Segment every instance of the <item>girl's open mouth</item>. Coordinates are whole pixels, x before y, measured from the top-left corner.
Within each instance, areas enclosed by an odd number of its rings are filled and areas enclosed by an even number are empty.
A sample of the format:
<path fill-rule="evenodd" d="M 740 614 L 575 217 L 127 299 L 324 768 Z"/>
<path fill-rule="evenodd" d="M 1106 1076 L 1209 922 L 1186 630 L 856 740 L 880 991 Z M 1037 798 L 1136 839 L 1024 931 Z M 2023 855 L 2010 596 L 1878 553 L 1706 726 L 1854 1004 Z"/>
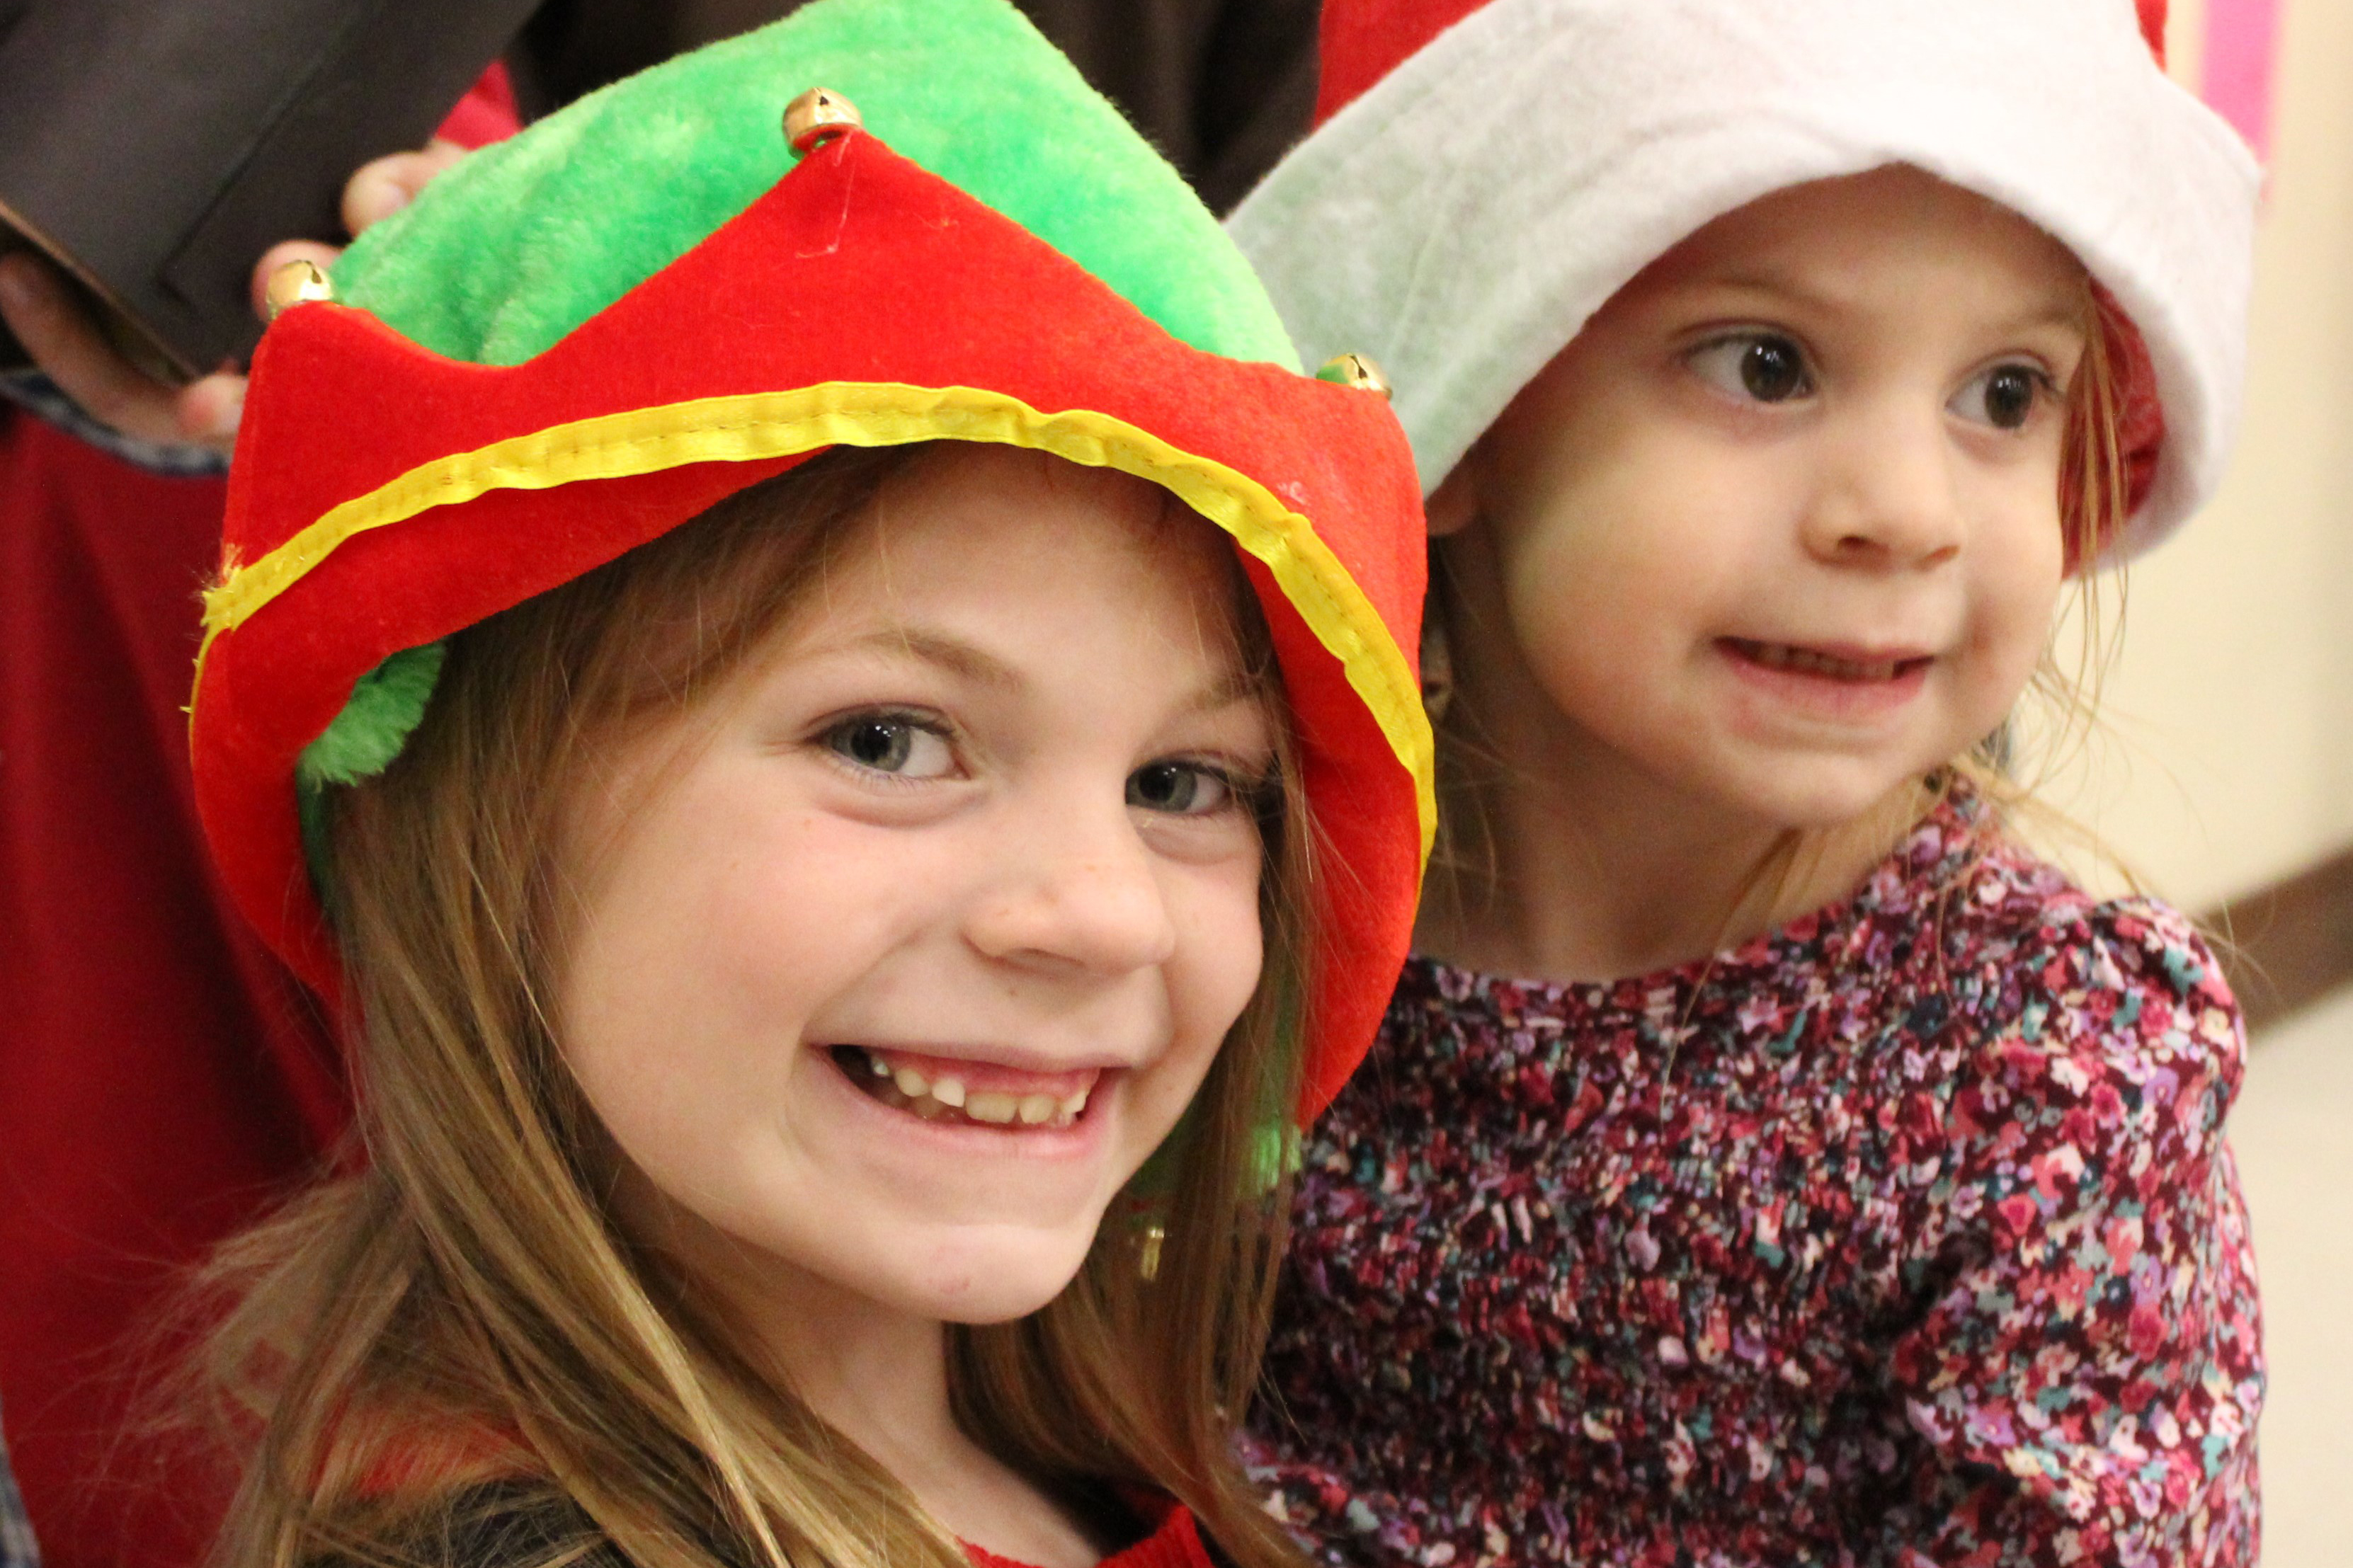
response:
<path fill-rule="evenodd" d="M 1093 1068 L 1048 1074 L 881 1047 L 836 1046 L 828 1053 L 848 1079 L 868 1096 L 928 1121 L 993 1128 L 1014 1133 L 1033 1130 L 1057 1131 L 1071 1128 L 1082 1116 L 1103 1069 Z"/>
<path fill-rule="evenodd" d="M 1865 686 L 1898 681 L 1926 669 L 1934 657 L 1902 653 L 1878 654 L 1863 650 L 1830 649 L 1726 637 L 1720 642 L 1736 658 L 1755 666 L 1852 685 Z"/>

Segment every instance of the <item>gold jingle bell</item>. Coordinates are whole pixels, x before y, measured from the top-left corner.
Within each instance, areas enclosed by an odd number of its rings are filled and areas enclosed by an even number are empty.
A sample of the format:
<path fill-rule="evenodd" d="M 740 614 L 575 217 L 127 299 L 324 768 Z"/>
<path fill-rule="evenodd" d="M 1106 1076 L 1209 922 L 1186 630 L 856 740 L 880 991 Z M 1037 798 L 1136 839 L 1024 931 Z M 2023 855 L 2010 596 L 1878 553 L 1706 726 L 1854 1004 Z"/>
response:
<path fill-rule="evenodd" d="M 1391 384 L 1376 363 L 1369 356 L 1355 353 L 1344 353 L 1324 363 L 1316 372 L 1316 379 L 1375 394 L 1386 401 L 1392 397 Z"/>
<path fill-rule="evenodd" d="M 786 109 L 783 123 L 785 136 L 795 157 L 802 157 L 831 139 L 863 126 L 860 111 L 847 97 L 832 89 L 816 87 L 795 98 Z"/>
<path fill-rule="evenodd" d="M 274 321 L 281 313 L 297 305 L 318 301 L 331 301 L 333 298 L 332 284 L 323 270 L 308 259 L 292 259 L 271 270 L 265 288 L 265 305 L 268 320 Z"/>

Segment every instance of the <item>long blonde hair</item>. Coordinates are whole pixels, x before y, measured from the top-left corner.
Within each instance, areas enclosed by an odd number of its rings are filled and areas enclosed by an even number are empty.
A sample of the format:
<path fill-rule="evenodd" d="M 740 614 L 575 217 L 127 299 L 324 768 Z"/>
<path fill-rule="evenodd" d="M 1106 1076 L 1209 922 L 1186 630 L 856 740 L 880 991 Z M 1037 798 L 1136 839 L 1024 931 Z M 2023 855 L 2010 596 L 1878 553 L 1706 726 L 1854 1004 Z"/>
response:
<path fill-rule="evenodd" d="M 209 1278 L 231 1304 L 210 1341 L 205 1369 L 240 1449 L 242 1480 L 216 1554 L 222 1568 L 443 1562 L 485 1483 L 548 1502 L 577 1527 L 535 1542 L 518 1562 L 564 1563 L 606 1539 L 643 1568 L 969 1567 L 961 1549 L 894 1479 L 797 1400 L 714 1303 L 617 1227 L 603 1199 L 617 1159 L 562 1062 L 546 1013 L 558 800 L 585 745 L 713 690 L 807 594 L 904 456 L 842 451 L 746 491 L 622 560 L 458 636 L 425 721 L 386 773 L 329 801 L 323 879 L 350 977 L 364 1173 L 324 1184 L 222 1252 Z M 951 1331 L 950 1378 L 955 1414 L 976 1439 L 1050 1492 L 1071 1496 L 1132 1482 L 1173 1492 L 1240 1568 L 1297 1562 L 1232 1465 L 1225 1416 L 1247 1404 L 1267 1322 L 1287 1195 L 1267 1141 L 1286 1121 L 1297 1079 L 1312 831 L 1286 752 L 1281 798 L 1264 809 L 1266 974 L 1182 1123 L 1060 1298 L 1026 1320 Z M 1233 578 L 1243 651 L 1281 703 L 1263 624 L 1238 568 Z M 1146 1280 L 1136 1240 L 1150 1223 L 1158 1268 Z"/>

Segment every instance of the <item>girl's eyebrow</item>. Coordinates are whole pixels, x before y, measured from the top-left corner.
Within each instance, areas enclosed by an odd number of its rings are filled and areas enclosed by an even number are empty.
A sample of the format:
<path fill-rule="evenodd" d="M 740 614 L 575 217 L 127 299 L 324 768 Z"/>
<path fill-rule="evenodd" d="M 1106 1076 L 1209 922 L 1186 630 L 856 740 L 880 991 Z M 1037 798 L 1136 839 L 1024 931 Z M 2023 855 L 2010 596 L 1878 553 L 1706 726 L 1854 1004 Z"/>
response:
<path fill-rule="evenodd" d="M 921 662 L 931 664 L 972 683 L 1002 689 L 1017 689 L 1025 683 L 1020 674 L 1003 660 L 960 638 L 918 627 L 900 626 L 875 630 L 843 644 L 843 651 L 855 652 L 877 649 L 912 657 Z"/>
<path fill-rule="evenodd" d="M 974 645 L 950 635 L 902 625 L 871 631 L 843 643 L 840 651 L 852 653 L 877 650 L 906 656 L 944 669 L 963 679 L 998 690 L 1016 690 L 1027 684 L 1024 677 L 1010 665 Z M 1236 668 L 1209 680 L 1177 704 L 1177 710 L 1189 714 L 1211 712 L 1239 703 L 1258 701 L 1262 694 L 1263 681 L 1247 670 Z"/>
<path fill-rule="evenodd" d="M 1810 289 L 1795 279 L 1770 274 L 1743 272 L 1720 274 L 1704 274 L 1675 281 L 1672 287 L 1682 293 L 1727 293 L 1770 296 L 1818 310 L 1835 309 L 1842 303 L 1834 295 Z"/>
<path fill-rule="evenodd" d="M 1237 704 L 1259 702 L 1264 695 L 1264 681 L 1247 670 L 1236 669 L 1206 684 L 1180 707 L 1186 713 L 1207 713 Z"/>
<path fill-rule="evenodd" d="M 1844 309 L 1850 303 L 1834 293 L 1810 287 L 1801 279 L 1772 274 L 1747 271 L 1689 279 L 1678 287 L 1690 292 L 1722 292 L 1774 297 L 1811 311 L 1828 312 Z M 2062 290 L 1995 324 L 1996 332 L 2010 333 L 2051 328 L 2083 332 L 2083 309 L 2073 289 Z"/>

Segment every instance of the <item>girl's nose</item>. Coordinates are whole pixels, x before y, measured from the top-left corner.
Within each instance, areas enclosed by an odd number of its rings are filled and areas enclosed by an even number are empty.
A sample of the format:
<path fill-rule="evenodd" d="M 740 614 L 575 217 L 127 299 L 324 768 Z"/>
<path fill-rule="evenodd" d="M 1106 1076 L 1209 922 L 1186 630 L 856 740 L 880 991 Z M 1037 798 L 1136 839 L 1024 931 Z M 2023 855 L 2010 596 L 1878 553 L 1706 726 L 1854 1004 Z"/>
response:
<path fill-rule="evenodd" d="M 1857 412 L 1831 433 L 1803 529 L 1808 552 L 1827 563 L 1874 570 L 1913 570 L 1938 566 L 1958 555 L 1966 531 L 1943 410 L 1884 410 L 1873 418 Z"/>
<path fill-rule="evenodd" d="M 999 845 L 999 873 L 975 901 L 965 921 L 966 938 L 978 952 L 1000 962 L 1109 976 L 1158 964 L 1172 956 L 1177 936 L 1153 855 L 1135 831 L 1124 802 L 1113 802 L 1109 810 L 1044 813 L 1037 834 L 1008 835 Z"/>

